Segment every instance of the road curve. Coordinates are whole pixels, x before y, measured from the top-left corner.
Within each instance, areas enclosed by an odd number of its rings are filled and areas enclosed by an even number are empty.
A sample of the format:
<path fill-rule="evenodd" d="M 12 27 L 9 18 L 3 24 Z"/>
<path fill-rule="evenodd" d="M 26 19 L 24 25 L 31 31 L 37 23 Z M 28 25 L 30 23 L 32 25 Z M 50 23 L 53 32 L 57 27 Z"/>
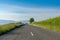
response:
<path fill-rule="evenodd" d="M 40 28 L 33 26 L 31 26 L 27 24 L 25 25 L 20 28 L 18 28 L 10 32 L 8 32 L 8 33 L 1 36 L 0 35 L 0 40 L 60 40 L 60 33 L 55 33 L 57 32 L 50 31 Z"/>

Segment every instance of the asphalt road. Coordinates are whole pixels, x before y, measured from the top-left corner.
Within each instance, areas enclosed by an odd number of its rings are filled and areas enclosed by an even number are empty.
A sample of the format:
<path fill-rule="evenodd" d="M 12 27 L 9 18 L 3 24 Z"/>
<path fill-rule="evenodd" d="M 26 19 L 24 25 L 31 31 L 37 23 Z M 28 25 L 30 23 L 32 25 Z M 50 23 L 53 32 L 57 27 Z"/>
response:
<path fill-rule="evenodd" d="M 1 36 L 0 35 L 0 40 L 60 40 L 60 33 L 55 33 L 57 32 L 50 31 L 40 28 L 33 26 L 31 26 L 27 24 L 28 25 L 25 25 L 20 28 L 18 28 L 10 32 L 8 32 L 8 33 Z"/>

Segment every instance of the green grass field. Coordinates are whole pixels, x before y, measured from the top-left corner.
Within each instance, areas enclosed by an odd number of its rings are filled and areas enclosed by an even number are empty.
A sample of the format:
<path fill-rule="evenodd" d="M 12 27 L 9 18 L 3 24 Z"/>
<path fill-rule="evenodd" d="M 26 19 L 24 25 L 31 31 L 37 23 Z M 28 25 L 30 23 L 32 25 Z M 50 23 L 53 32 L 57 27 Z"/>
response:
<path fill-rule="evenodd" d="M 23 24 L 19 23 L 9 23 L 11 24 L 0 25 L 0 35 L 10 31 L 18 27 L 21 27 L 19 26 Z"/>
<path fill-rule="evenodd" d="M 37 22 L 34 22 L 33 25 L 36 25 L 46 29 L 53 30 L 59 32 L 60 32 L 60 16 L 58 17 L 52 18 L 45 20 Z"/>

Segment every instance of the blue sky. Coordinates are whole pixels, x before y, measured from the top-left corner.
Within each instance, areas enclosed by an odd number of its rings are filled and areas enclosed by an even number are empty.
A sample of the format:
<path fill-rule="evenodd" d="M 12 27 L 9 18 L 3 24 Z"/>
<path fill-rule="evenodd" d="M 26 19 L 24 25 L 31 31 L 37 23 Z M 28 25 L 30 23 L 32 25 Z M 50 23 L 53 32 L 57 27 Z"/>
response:
<path fill-rule="evenodd" d="M 30 20 L 28 19 L 32 17 L 35 18 L 36 21 L 42 20 L 53 17 L 58 16 L 60 16 L 60 1 L 58 0 L 0 0 L 0 20 L 12 20 L 17 21 L 26 20 Z"/>

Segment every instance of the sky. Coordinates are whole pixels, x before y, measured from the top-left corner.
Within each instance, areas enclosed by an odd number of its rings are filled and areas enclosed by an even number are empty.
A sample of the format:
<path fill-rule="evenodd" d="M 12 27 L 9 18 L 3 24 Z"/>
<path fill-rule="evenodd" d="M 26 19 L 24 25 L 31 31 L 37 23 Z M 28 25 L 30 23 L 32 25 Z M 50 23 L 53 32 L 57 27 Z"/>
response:
<path fill-rule="evenodd" d="M 60 16 L 60 0 L 0 0 L 0 20 L 11 20 L 15 21 L 28 20 L 33 17 L 36 21 L 44 20 L 50 18 L 57 17 L 55 16 Z"/>

